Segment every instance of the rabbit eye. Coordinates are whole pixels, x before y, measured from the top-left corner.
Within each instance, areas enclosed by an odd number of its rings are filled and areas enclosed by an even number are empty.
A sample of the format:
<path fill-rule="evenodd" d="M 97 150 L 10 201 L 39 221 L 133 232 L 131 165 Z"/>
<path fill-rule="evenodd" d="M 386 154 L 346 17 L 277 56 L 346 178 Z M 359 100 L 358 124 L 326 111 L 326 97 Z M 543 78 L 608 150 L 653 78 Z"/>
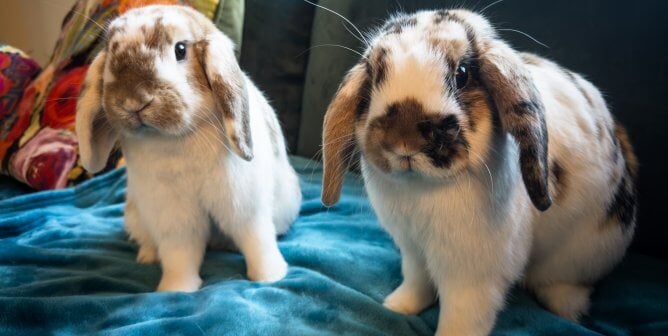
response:
<path fill-rule="evenodd" d="M 186 48 L 187 50 L 185 43 L 181 42 L 177 42 L 175 46 L 175 52 L 176 60 L 179 61 L 185 59 L 186 53 Z"/>
<path fill-rule="evenodd" d="M 458 90 L 462 89 L 467 85 L 469 77 L 469 70 L 467 66 L 462 64 L 457 67 L 457 70 L 455 78 L 456 82 L 456 86 Z"/>

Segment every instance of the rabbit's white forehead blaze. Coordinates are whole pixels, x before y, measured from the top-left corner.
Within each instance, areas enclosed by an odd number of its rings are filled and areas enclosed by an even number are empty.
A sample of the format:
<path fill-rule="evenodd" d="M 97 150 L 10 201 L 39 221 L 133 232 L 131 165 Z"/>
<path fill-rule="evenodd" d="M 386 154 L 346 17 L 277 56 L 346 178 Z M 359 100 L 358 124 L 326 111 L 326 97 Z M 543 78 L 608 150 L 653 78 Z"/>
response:
<path fill-rule="evenodd" d="M 179 41 L 183 41 L 194 40 L 197 27 L 185 17 L 181 15 L 167 15 L 168 9 L 158 9 L 146 7 L 129 11 L 124 15 L 115 20 L 110 24 L 108 36 L 110 49 L 113 53 L 118 48 L 126 47 L 134 44 L 138 44 L 143 48 L 161 49 L 166 48 Z"/>
<path fill-rule="evenodd" d="M 386 113 L 386 107 L 394 103 L 403 101 L 407 99 L 414 99 L 421 103 L 426 113 L 436 113 L 447 110 L 449 106 L 455 106 L 448 95 L 443 95 L 446 71 L 443 66 L 442 56 L 423 41 L 422 43 L 404 44 L 405 48 L 391 48 L 392 52 L 387 52 L 384 61 L 385 70 L 384 80 L 378 81 L 371 95 L 371 102 L 369 108 L 370 119 Z"/>
<path fill-rule="evenodd" d="M 408 18 L 399 18 L 395 24 L 389 25 L 384 34 L 381 34 L 375 42 L 373 48 L 368 52 L 371 71 L 374 77 L 369 110 L 370 119 L 383 114 L 387 106 L 408 99 L 415 99 L 423 105 L 425 112 L 433 114 L 460 114 L 461 110 L 449 87 L 447 78 L 455 71 L 456 66 L 469 50 L 469 43 L 466 30 L 459 22 L 444 21 L 434 27 L 433 23 L 435 14 L 431 12 L 420 12 Z"/>

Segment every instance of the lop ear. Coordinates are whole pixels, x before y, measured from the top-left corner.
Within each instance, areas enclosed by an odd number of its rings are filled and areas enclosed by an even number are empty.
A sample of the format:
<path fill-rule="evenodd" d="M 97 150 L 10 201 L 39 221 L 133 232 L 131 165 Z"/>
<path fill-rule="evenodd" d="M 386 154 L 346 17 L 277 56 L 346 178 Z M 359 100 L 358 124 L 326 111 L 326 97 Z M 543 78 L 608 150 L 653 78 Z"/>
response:
<path fill-rule="evenodd" d="M 210 34 L 206 42 L 199 45 L 200 59 L 203 68 L 210 88 L 222 113 L 222 118 L 227 139 L 235 153 L 245 160 L 250 161 L 253 157 L 253 147 L 250 126 L 249 105 L 246 78 L 236 61 L 232 42 L 222 33 L 217 30 Z"/>
<path fill-rule="evenodd" d="M 480 47 L 478 51 L 480 55 L 480 75 L 492 97 L 500 118 L 503 129 L 513 136 L 519 147 L 521 173 L 527 191 L 534 206 L 541 211 L 547 210 L 553 203 L 548 191 L 548 137 L 543 103 L 526 67 L 517 53 L 504 42 L 497 40 L 492 40 Z"/>
<path fill-rule="evenodd" d="M 106 51 L 101 51 L 95 58 L 88 69 L 77 101 L 75 130 L 77 135 L 79 146 L 79 152 L 82 164 L 85 169 L 92 173 L 96 173 L 103 169 L 106 165 L 111 151 L 118 138 L 118 134 L 109 124 L 101 105 L 102 95 L 102 76 L 104 69 L 106 55 Z"/>
<path fill-rule="evenodd" d="M 337 203 L 340 196 L 344 175 L 350 164 L 356 144 L 355 137 L 355 124 L 359 116 L 368 106 L 368 96 L 370 88 L 370 80 L 364 62 L 353 67 L 345 77 L 328 108 L 324 118 L 323 133 L 323 162 L 324 166 L 323 185 L 321 199 L 324 205 L 331 206 Z"/>

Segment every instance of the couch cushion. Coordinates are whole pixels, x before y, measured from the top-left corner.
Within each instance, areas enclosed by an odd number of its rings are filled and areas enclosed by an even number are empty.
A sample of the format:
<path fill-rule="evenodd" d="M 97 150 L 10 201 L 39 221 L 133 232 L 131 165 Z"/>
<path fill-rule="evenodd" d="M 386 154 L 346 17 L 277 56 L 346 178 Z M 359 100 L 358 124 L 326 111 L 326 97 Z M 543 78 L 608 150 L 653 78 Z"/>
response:
<path fill-rule="evenodd" d="M 313 7 L 302 1 L 284 0 L 247 0 L 241 59 L 241 68 L 247 72 L 259 88 L 267 94 L 271 104 L 277 112 L 290 150 L 294 152 L 297 146 L 306 64 L 308 59 L 312 20 L 314 11 Z"/>

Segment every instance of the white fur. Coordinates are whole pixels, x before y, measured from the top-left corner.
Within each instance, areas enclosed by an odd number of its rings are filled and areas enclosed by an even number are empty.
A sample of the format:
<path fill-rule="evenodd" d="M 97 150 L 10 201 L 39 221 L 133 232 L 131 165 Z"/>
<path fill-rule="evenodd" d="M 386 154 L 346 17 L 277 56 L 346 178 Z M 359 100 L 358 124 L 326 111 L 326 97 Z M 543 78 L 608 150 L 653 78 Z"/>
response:
<path fill-rule="evenodd" d="M 217 126 L 208 124 L 189 136 L 170 139 L 166 138 L 154 139 L 126 137 L 122 142 L 128 169 L 128 202 L 140 205 L 135 209 L 127 208 L 126 226 L 132 238 L 140 244 L 139 261 L 152 262 L 157 260 L 146 256 L 160 257 L 164 273 L 158 290 L 194 291 L 201 283 L 198 272 L 207 243 L 211 238 L 210 216 L 218 230 L 230 237 L 246 258 L 248 278 L 258 281 L 274 281 L 283 278 L 288 268 L 276 244 L 276 235 L 285 233 L 296 218 L 302 200 L 296 175 L 283 151 L 278 159 L 274 156 L 265 117 L 274 112 L 260 93 L 248 79 L 250 111 L 255 157 L 250 163 L 236 156 L 226 148 Z"/>

